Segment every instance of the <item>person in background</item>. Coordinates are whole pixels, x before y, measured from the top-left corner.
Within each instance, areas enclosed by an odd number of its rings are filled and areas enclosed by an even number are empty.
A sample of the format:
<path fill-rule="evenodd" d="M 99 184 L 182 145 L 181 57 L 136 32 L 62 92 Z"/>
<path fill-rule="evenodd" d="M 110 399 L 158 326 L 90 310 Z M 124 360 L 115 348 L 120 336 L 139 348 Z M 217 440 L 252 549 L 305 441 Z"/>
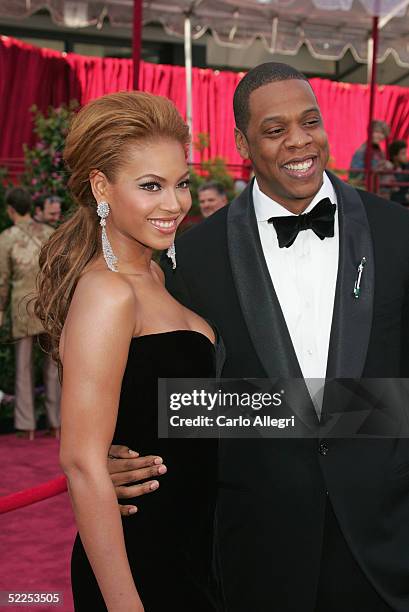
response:
<path fill-rule="evenodd" d="M 61 198 L 53 194 L 47 194 L 43 196 L 36 202 L 35 209 L 34 219 L 38 222 L 47 224 L 53 227 L 57 225 L 61 218 Z"/>
<path fill-rule="evenodd" d="M 35 284 L 39 266 L 39 256 L 42 246 L 55 230 L 45 224 L 37 223 L 31 216 L 32 201 L 29 192 L 22 188 L 14 188 L 6 193 L 5 201 L 9 218 L 14 225 L 0 233 L 0 327 L 4 322 L 4 314 L 11 297 L 12 335 L 16 342 L 15 407 L 15 427 L 21 437 L 33 439 L 36 426 L 34 403 L 34 388 L 32 358 L 33 338 L 42 333 L 43 327 L 32 311 L 31 300 L 36 289 Z M 60 387 L 57 368 L 48 354 L 44 363 L 44 379 L 46 394 L 45 404 L 51 435 L 58 437 L 60 424 Z"/>
<path fill-rule="evenodd" d="M 389 135 L 390 129 L 386 122 L 378 120 L 373 120 L 372 125 L 372 144 L 371 165 L 372 171 L 381 172 L 392 169 L 392 164 L 386 157 L 385 153 L 380 145 Z M 349 174 L 349 178 L 364 182 L 365 178 L 365 174 L 355 170 L 365 169 L 367 143 L 365 142 L 354 153 L 350 164 L 351 170 Z M 389 175 L 381 175 L 379 183 L 379 193 L 382 197 L 389 198 L 391 193 L 390 184 L 393 180 L 393 176 Z"/>
<path fill-rule="evenodd" d="M 372 170 L 381 170 L 388 169 L 388 166 L 385 154 L 380 145 L 382 141 L 386 139 L 390 132 L 390 128 L 384 121 L 374 120 L 372 124 Z M 357 149 L 353 155 L 350 166 L 352 170 L 365 169 L 365 160 L 367 143 L 365 142 Z M 357 173 L 351 172 L 350 177 L 352 178 Z"/>
<path fill-rule="evenodd" d="M 409 170 L 409 165 L 407 157 L 407 143 L 403 140 L 394 140 L 389 147 L 389 158 L 393 166 L 395 172 L 394 179 L 397 183 L 409 183 L 409 173 L 399 172 L 400 171 L 405 171 Z M 409 206 L 409 190 L 408 186 L 402 186 L 404 185 L 395 187 L 392 191 L 390 198 L 393 201 L 401 204 L 405 206 Z"/>
<path fill-rule="evenodd" d="M 198 189 L 199 206 L 204 219 L 210 216 L 218 210 L 226 205 L 228 201 L 225 189 L 223 185 L 215 181 L 210 181 L 202 184 Z"/>

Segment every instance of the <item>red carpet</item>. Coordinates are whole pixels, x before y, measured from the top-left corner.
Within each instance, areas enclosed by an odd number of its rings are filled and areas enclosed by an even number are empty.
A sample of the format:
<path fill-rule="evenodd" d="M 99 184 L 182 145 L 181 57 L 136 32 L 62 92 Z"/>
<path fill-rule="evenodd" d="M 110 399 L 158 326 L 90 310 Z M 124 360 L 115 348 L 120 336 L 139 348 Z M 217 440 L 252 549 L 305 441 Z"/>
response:
<path fill-rule="evenodd" d="M 51 592 L 63 592 L 64 602 L 62 606 L 49 605 L 23 606 L 12 606 L 14 608 L 36 611 L 46 611 L 73 612 L 73 606 L 70 588 L 69 569 L 70 555 L 76 529 L 67 492 L 35 504 L 0 515 L 1 562 L 0 567 L 0 591 Z M 42 436 L 33 441 L 15 439 L 15 435 L 1 435 L 0 440 L 0 496 L 2 496 L 41 484 L 60 475 L 61 471 L 58 464 L 58 441 Z"/>

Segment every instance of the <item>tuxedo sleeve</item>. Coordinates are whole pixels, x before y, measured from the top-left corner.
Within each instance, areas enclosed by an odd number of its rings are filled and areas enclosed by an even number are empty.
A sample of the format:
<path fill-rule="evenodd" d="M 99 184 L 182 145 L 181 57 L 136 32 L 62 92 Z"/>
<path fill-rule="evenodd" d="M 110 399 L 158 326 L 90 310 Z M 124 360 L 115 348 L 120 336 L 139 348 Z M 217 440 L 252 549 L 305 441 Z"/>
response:
<path fill-rule="evenodd" d="M 401 350 L 401 378 L 409 378 L 409 285 L 406 290 L 406 294 L 403 306 L 402 319 L 402 327 Z"/>

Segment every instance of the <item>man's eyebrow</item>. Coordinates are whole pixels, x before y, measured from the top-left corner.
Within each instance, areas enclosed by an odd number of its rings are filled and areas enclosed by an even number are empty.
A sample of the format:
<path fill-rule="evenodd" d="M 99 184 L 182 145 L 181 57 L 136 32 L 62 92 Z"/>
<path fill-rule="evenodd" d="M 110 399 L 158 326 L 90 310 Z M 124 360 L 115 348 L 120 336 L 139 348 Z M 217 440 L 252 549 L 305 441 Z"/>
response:
<path fill-rule="evenodd" d="M 273 115 L 275 116 L 270 116 L 266 117 L 262 120 L 261 125 L 272 122 L 277 121 L 285 121 L 286 117 L 282 115 Z M 301 117 L 312 112 L 315 112 L 320 113 L 319 107 L 315 106 L 309 108 L 305 110 L 301 113 Z"/>
<path fill-rule="evenodd" d="M 302 115 L 304 115 L 308 114 L 312 112 L 316 112 L 320 114 L 320 110 L 318 106 L 314 106 L 307 109 L 304 111 L 303 111 Z"/>
<path fill-rule="evenodd" d="M 262 120 L 261 125 L 271 122 L 284 120 L 286 118 L 280 115 L 276 115 L 274 116 L 270 116 L 266 117 Z"/>

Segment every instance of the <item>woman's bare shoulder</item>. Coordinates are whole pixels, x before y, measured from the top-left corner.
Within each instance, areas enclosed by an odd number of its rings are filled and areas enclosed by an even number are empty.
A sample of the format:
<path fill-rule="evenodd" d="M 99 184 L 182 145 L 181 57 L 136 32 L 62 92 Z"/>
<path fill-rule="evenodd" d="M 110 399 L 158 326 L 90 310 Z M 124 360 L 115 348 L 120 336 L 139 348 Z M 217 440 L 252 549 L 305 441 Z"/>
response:
<path fill-rule="evenodd" d="M 80 276 L 75 292 L 80 297 L 86 297 L 92 301 L 101 299 L 104 301 L 112 302 L 124 300 L 130 300 L 134 302 L 136 298 L 133 286 L 125 275 L 114 273 L 108 270 L 90 269 Z"/>
<path fill-rule="evenodd" d="M 100 333 L 102 329 L 106 335 L 111 333 L 132 336 L 136 325 L 137 311 L 135 294 L 132 286 L 127 279 L 119 274 L 104 270 L 100 271 L 90 270 L 82 275 L 76 287 L 70 306 L 65 326 L 65 332 L 75 330 L 76 335 L 84 333 L 88 336 L 93 335 L 93 331 Z"/>

